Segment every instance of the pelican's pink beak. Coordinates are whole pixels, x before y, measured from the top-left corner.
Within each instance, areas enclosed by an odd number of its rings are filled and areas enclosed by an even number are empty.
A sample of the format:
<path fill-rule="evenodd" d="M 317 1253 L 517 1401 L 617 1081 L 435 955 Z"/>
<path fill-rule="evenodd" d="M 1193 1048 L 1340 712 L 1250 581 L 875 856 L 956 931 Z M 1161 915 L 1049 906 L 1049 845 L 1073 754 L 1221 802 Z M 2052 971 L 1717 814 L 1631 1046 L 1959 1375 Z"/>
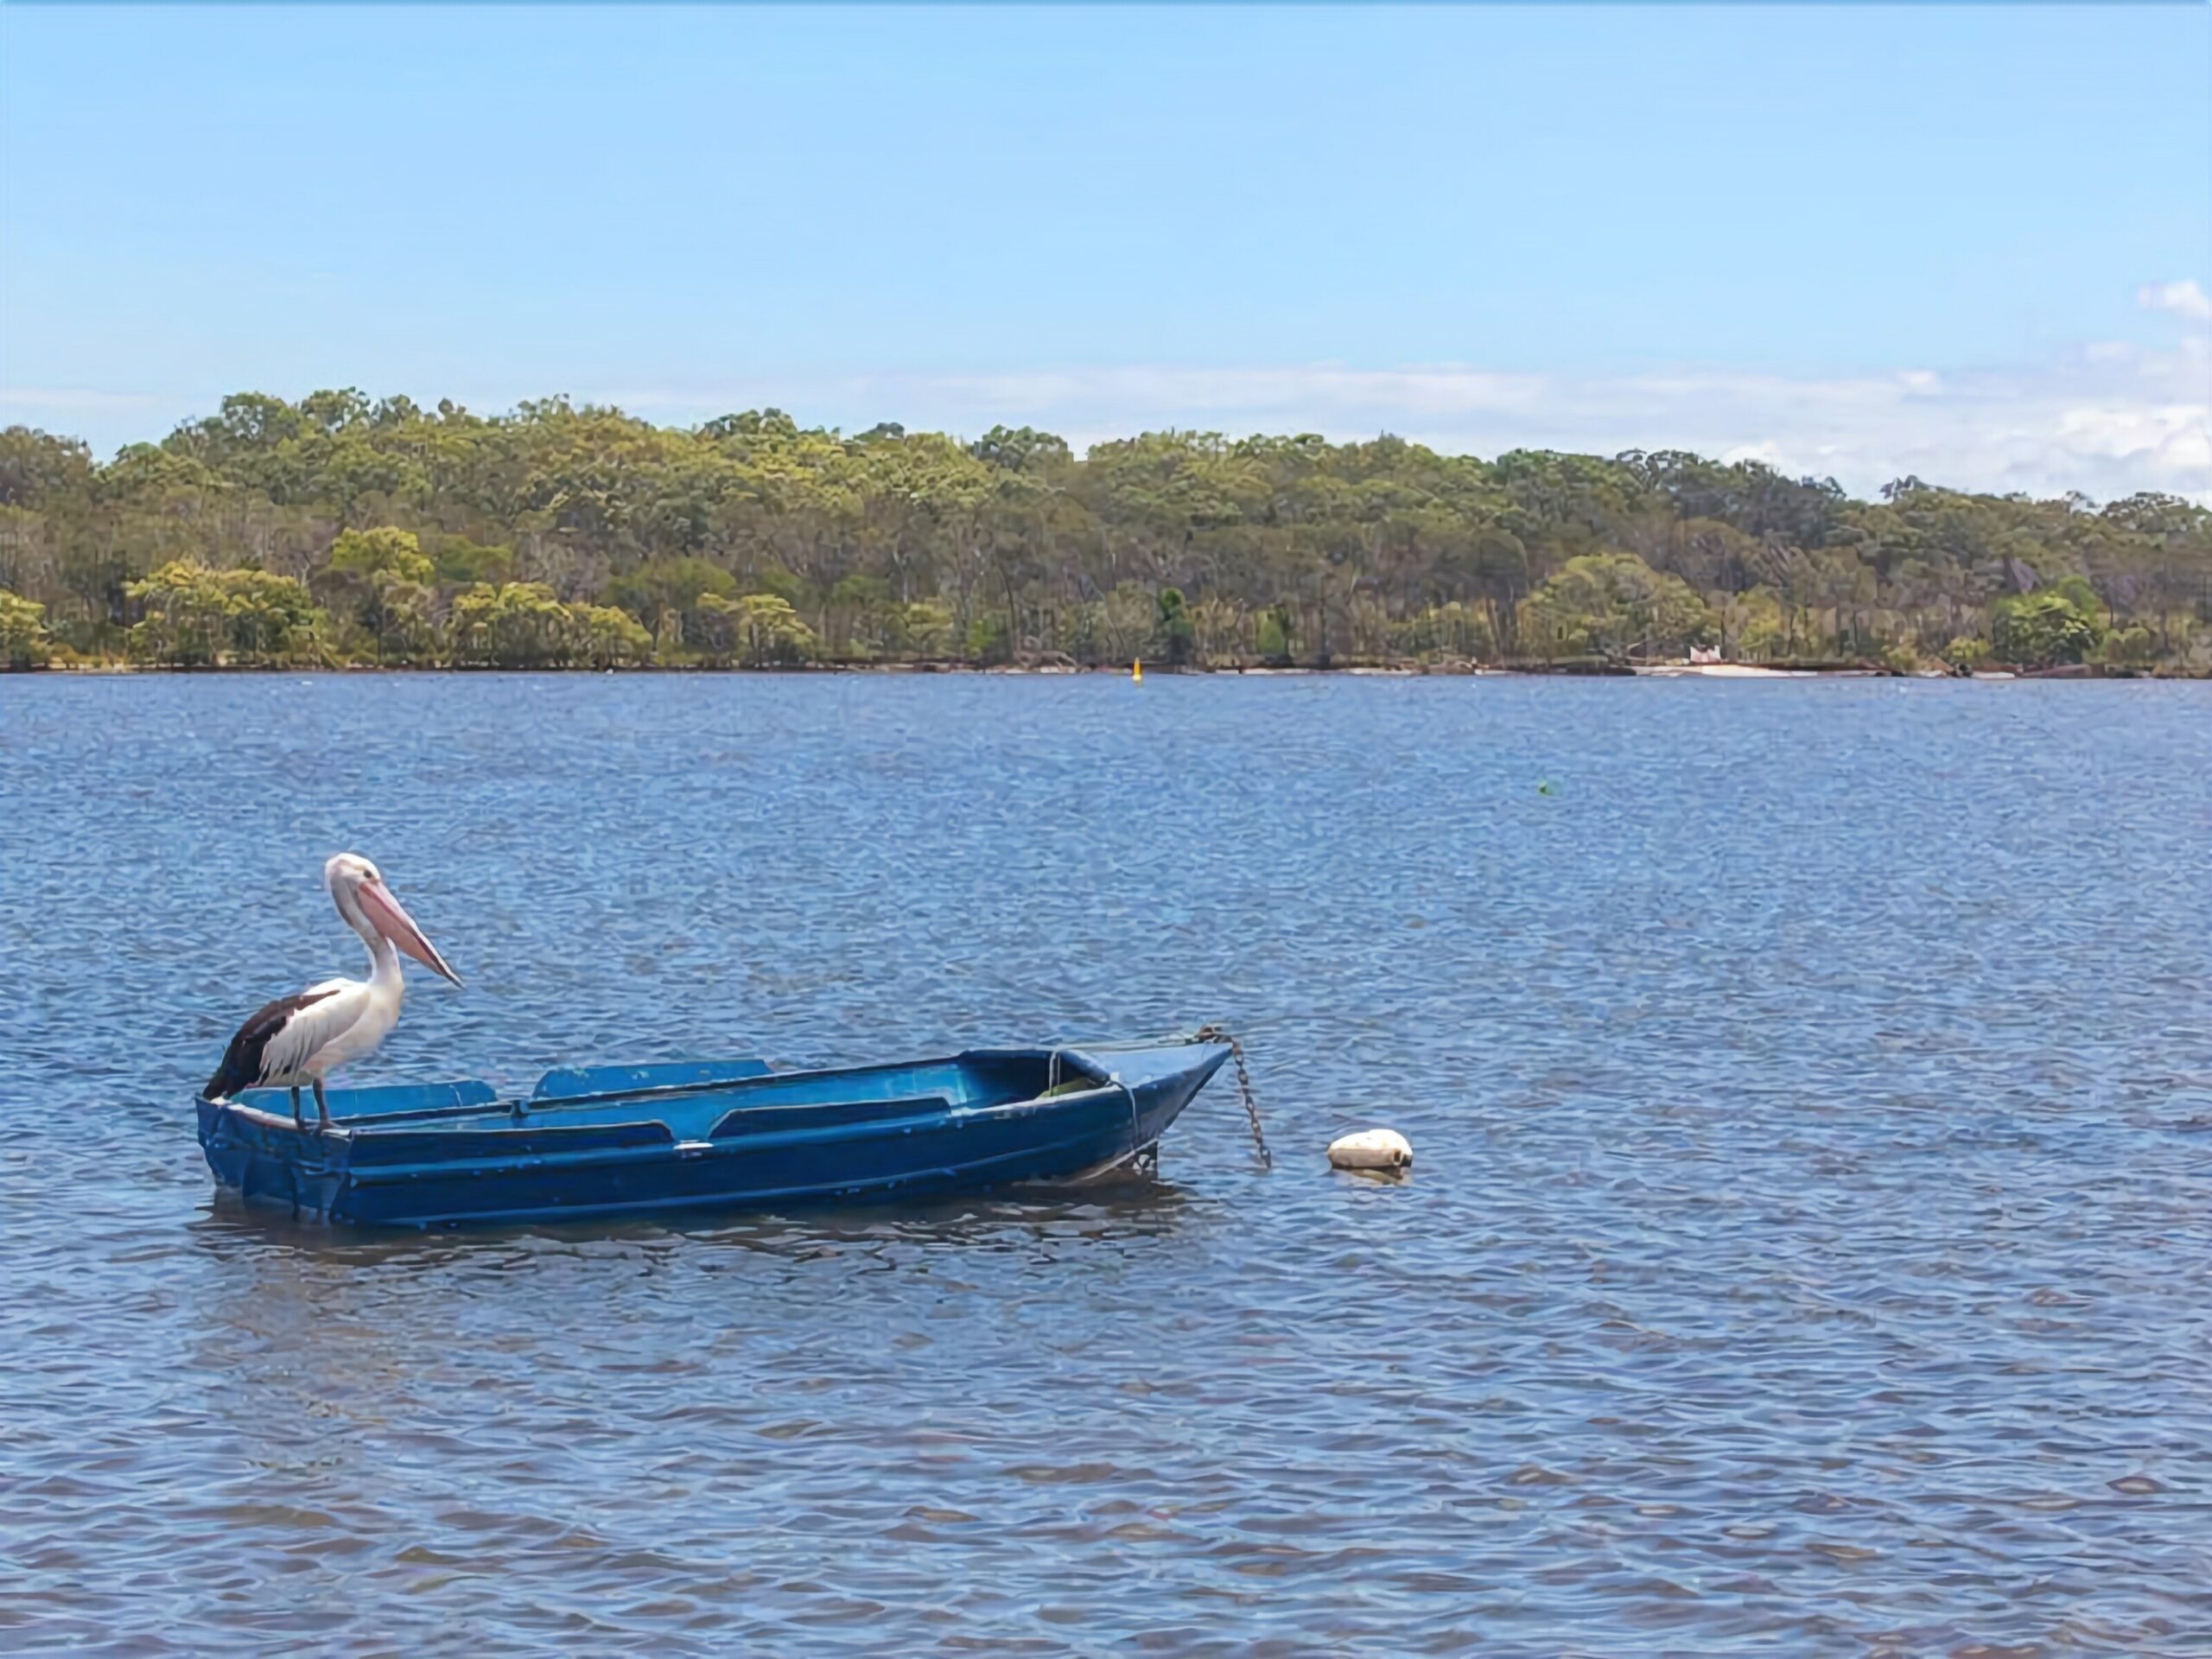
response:
<path fill-rule="evenodd" d="M 378 931 L 401 950 L 460 988 L 461 982 L 381 880 L 370 880 L 362 882 L 357 893 L 364 912 Z"/>

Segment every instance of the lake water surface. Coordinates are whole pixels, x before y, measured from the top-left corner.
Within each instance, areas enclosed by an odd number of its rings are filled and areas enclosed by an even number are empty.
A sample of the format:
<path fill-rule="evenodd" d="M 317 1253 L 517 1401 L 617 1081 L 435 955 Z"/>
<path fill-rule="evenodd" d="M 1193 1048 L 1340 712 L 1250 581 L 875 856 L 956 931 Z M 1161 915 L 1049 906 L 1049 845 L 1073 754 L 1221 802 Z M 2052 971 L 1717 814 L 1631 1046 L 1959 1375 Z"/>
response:
<path fill-rule="evenodd" d="M 1348 679 L 621 677 L 0 678 L 0 1649 L 79 1644 L 111 1651 L 1440 1654 L 2212 1652 L 2212 685 Z M 416 976 L 402 1025 L 356 1082 L 479 1074 L 519 1084 L 559 1062 L 757 1052 L 781 1063 L 861 1061 L 1000 1039 L 1136 1038 L 1218 1020 L 1246 1039 L 1279 1163 L 1261 1174 L 1225 1076 L 1169 1135 L 1157 1186 L 861 1212 L 389 1237 L 308 1228 L 217 1202 L 192 1135 L 191 1095 L 247 1010 L 361 959 L 318 886 L 327 855 L 367 852 L 468 982 Z M 1420 1161 L 1401 1185 L 1330 1174 L 1325 1141 L 1371 1123 L 1402 1128 Z"/>

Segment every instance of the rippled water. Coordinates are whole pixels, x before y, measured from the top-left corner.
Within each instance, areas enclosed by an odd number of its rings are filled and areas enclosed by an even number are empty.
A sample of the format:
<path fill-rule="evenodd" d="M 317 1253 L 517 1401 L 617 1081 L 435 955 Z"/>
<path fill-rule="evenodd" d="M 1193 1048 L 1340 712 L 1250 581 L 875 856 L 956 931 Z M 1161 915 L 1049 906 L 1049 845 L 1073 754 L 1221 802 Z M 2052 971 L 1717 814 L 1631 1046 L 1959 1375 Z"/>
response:
<path fill-rule="evenodd" d="M 1499 1653 L 2212 1651 L 2212 689 L 2201 685 L 1429 681 L 425 677 L 1 680 L 0 1643 L 209 1652 L 297 1642 L 334 1651 Z M 388 1238 L 309 1229 L 216 1203 L 191 1132 L 189 1097 L 248 1007 L 359 959 L 316 882 L 340 847 L 369 852 L 469 983 L 416 980 L 402 1027 L 358 1081 L 477 1074 L 523 1082 L 559 1061 L 757 1051 L 781 1062 L 857 1061 L 986 1040 L 1144 1035 L 1218 1019 L 1246 1036 L 1280 1163 L 1261 1175 L 1225 1077 L 1170 1135 L 1158 1186 L 867 1212 Z M 1327 1173 L 1325 1141 L 1373 1122 L 1404 1128 L 1420 1164 L 1396 1186 Z"/>

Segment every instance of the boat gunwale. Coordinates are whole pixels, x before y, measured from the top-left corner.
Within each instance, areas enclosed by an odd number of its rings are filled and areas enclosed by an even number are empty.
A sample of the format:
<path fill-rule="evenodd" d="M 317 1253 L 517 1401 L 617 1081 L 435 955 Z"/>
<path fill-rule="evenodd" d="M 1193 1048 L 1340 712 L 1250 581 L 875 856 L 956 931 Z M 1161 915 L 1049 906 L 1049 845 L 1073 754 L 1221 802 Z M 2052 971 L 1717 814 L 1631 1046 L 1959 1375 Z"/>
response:
<path fill-rule="evenodd" d="M 353 1171 L 356 1179 L 369 1179 L 372 1172 L 431 1169 L 466 1171 L 630 1160 L 685 1148 L 687 1156 L 764 1149 L 817 1140 L 864 1138 L 868 1133 L 894 1129 L 906 1135 L 923 1127 L 950 1127 L 982 1119 L 1056 1112 L 1122 1096 L 1122 1084 L 1111 1083 L 1049 1096 L 963 1104 L 941 1093 L 880 1101 L 817 1101 L 764 1109 L 799 1114 L 827 1112 L 863 1104 L 897 1109 L 878 1116 L 835 1122 L 795 1123 L 744 1133 L 721 1132 L 726 1119 L 740 1116 L 743 1109 L 733 1109 L 703 1138 L 683 1141 L 663 1118 L 640 1117 L 603 1125 L 575 1126 L 575 1132 L 652 1125 L 667 1132 L 663 1143 L 528 1152 L 500 1157 L 429 1159 L 414 1164 L 369 1165 Z M 379 1130 L 357 1131 L 334 1121 L 327 1129 L 296 1124 L 289 1116 L 234 1103 L 205 1103 L 292 1135 L 304 1132 L 310 1141 L 374 1141 Z M 481 1131 L 487 1137 L 563 1132 L 563 1126 L 524 1121 Z"/>
<path fill-rule="evenodd" d="M 516 1095 L 464 1104 L 334 1116 L 320 1133 L 332 1136 L 375 1133 L 385 1126 L 505 1116 L 518 1127 L 537 1118 L 631 1100 L 658 1101 L 714 1094 L 741 1094 L 771 1085 L 829 1077 L 861 1077 L 882 1073 L 958 1066 L 976 1061 L 1059 1058 L 1109 1090 L 1121 1087 L 1097 1058 L 1073 1047 L 976 1048 L 949 1055 L 859 1065 L 804 1068 L 752 1077 L 629 1089 L 549 1098 Z M 203 1094 L 194 1103 L 232 1113 L 269 1128 L 299 1129 L 290 1115 L 235 1099 L 215 1100 Z M 793 1109 L 856 1103 L 852 1102 L 791 1103 Z M 430 1086 L 457 1086 L 482 1081 L 479 1079 L 448 1079 Z M 1028 1103 L 1014 1101 L 988 1103 L 992 1106 Z M 1090 1090 L 1058 1097 L 1072 1098 Z"/>
<path fill-rule="evenodd" d="M 856 1077 L 985 1061 L 1058 1058 L 1095 1083 L 1091 1089 L 967 1104 L 944 1096 L 951 1113 L 978 1113 L 1087 1102 L 1094 1096 L 1125 1091 L 1131 1088 L 1099 1053 L 1070 1046 L 971 1048 L 952 1055 L 854 1066 L 810 1068 L 734 1079 L 626 1090 L 543 1101 L 517 1096 L 461 1105 L 334 1116 L 326 1124 L 297 1122 L 290 1115 L 236 1099 L 216 1100 L 201 1094 L 194 1103 L 219 1115 L 227 1112 L 264 1128 L 326 1141 L 375 1136 L 389 1127 L 404 1132 L 410 1124 L 454 1122 L 474 1117 L 486 1119 L 486 1135 L 523 1135 L 556 1126 L 557 1115 L 632 1100 L 651 1102 L 716 1094 L 742 1095 L 771 1085 L 830 1077 Z M 1200 1057 L 1220 1045 L 1171 1043 L 1124 1052 L 1191 1054 L 1192 1062 L 1154 1075 L 1170 1075 L 1205 1063 Z M 803 1101 L 775 1108 L 800 1113 L 873 1103 L 858 1101 Z M 666 1122 L 642 1116 L 629 1122 Z M 480 1080 L 448 1080 L 448 1086 Z M 1154 1079 L 1138 1077 L 1137 1087 Z"/>

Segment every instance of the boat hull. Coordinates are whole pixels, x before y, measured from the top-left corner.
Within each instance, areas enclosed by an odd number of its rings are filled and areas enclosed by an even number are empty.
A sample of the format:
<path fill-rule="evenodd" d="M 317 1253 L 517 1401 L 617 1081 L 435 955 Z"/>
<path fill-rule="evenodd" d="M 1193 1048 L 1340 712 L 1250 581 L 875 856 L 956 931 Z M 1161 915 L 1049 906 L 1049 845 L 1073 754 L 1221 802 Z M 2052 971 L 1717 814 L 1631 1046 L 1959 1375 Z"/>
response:
<path fill-rule="evenodd" d="M 680 1081 L 608 1091 L 575 1089 L 575 1073 L 553 1073 L 530 1100 L 501 1102 L 480 1083 L 333 1095 L 333 1128 L 300 1127 L 269 1093 L 198 1103 L 200 1141 L 217 1181 L 251 1202 L 347 1224 L 414 1227 L 910 1200 L 1027 1183 L 1064 1181 L 1125 1164 L 1154 1144 L 1228 1057 L 1225 1046 L 1197 1044 L 1128 1051 L 992 1050 L 890 1067 L 772 1074 L 753 1061 L 624 1073 L 677 1072 Z"/>

